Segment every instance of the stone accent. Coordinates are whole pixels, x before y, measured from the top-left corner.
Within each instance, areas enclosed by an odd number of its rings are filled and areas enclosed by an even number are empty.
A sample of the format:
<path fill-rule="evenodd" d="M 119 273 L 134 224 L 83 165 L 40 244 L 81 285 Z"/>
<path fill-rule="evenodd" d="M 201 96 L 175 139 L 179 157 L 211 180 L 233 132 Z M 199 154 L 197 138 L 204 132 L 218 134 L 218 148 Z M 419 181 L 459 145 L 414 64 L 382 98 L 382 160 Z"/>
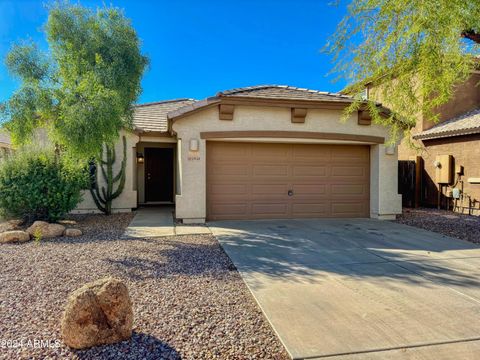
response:
<path fill-rule="evenodd" d="M 82 231 L 79 229 L 71 228 L 69 228 L 65 230 L 64 235 L 68 237 L 78 237 L 83 235 Z"/>
<path fill-rule="evenodd" d="M 72 348 L 79 349 L 83 349 L 95 346 L 114 343 L 129 339 L 131 337 L 133 325 L 133 311 L 127 287 L 122 281 L 112 278 L 106 278 L 87 284 L 70 295 L 61 323 L 61 334 L 65 344 Z"/>
<path fill-rule="evenodd" d="M 58 237 L 63 235 L 66 228 L 60 224 L 52 224 L 47 222 L 41 221 L 35 221 L 26 231 L 33 237 L 39 234 L 43 238 L 51 238 Z"/>
<path fill-rule="evenodd" d="M 0 233 L 0 243 L 25 242 L 30 240 L 30 236 L 27 232 L 16 230 L 12 230 L 14 231 L 8 231 Z"/>

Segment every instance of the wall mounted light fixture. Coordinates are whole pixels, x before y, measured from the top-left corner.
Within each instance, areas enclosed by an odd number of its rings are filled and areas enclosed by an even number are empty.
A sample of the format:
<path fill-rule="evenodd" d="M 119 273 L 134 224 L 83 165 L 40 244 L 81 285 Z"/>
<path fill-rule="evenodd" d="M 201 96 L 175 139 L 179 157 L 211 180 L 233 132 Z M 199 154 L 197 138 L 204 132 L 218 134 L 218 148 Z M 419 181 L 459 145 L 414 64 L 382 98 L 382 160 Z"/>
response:
<path fill-rule="evenodd" d="M 190 139 L 189 146 L 189 150 L 192 151 L 198 151 L 199 149 L 199 141 L 196 139 Z"/>
<path fill-rule="evenodd" d="M 139 164 L 143 164 L 144 162 L 144 157 L 143 153 L 137 153 L 137 163 Z"/>
<path fill-rule="evenodd" d="M 394 145 L 389 145 L 385 147 L 385 151 L 386 155 L 393 155 L 395 154 L 395 150 L 396 146 Z"/>

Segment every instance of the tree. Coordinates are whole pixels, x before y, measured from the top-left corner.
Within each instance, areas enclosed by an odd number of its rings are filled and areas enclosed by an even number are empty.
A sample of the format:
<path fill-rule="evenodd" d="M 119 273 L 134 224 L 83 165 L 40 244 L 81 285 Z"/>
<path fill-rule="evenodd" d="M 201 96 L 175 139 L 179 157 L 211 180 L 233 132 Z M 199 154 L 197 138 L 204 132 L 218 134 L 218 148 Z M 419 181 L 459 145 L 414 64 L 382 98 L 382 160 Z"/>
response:
<path fill-rule="evenodd" d="M 118 8 L 106 7 L 94 11 L 79 5 L 72 5 L 67 2 L 55 2 L 50 8 L 45 30 L 49 48 L 48 53 L 41 52 L 36 44 L 24 43 L 15 45 L 7 56 L 6 64 L 10 72 L 21 80 L 20 88 L 2 106 L 1 117 L 10 133 L 15 144 L 23 144 L 29 141 L 35 129 L 41 127 L 48 129 L 50 138 L 67 151 L 81 159 L 88 159 L 100 153 L 104 144 L 112 145 L 118 138 L 120 129 L 131 126 L 132 106 L 141 91 L 140 82 L 148 61 L 140 52 L 140 42 L 130 22 Z"/>
<path fill-rule="evenodd" d="M 126 137 L 122 136 L 123 146 L 123 158 L 121 163 L 119 172 L 115 175 L 113 173 L 113 167 L 116 161 L 116 156 L 115 147 L 108 145 L 105 146 L 105 161 L 104 158 L 104 154 L 102 153 L 98 160 L 97 164 L 93 163 L 91 164 L 92 170 L 90 191 L 96 205 L 99 209 L 107 215 L 111 214 L 113 200 L 119 197 L 123 190 L 125 185 L 126 175 L 126 166 L 127 152 Z M 100 188 L 98 180 L 98 171 L 97 166 L 99 166 L 104 180 L 105 185 Z M 118 183 L 117 189 L 114 191 L 114 186 Z"/>
<path fill-rule="evenodd" d="M 346 91 L 351 94 L 357 94 L 357 100 L 346 111 L 345 115 L 349 115 L 361 106 L 361 98 L 358 94 L 362 92 L 366 83 L 370 83 L 380 89 L 379 98 L 384 100 L 393 111 L 389 117 L 380 117 L 379 108 L 370 103 L 369 108 L 375 122 L 390 125 L 395 138 L 400 132 L 408 132 L 415 124 L 419 113 L 434 121 L 438 120 L 437 107 L 445 103 L 452 97 L 456 85 L 465 81 L 478 64 L 475 57 L 479 54 L 480 34 L 480 0 L 438 0 L 434 1 L 418 0 L 353 0 L 348 7 L 348 13 L 340 23 L 335 33 L 326 46 L 326 50 L 331 53 L 336 64 L 334 70 L 339 76 L 348 80 L 351 84 Z"/>

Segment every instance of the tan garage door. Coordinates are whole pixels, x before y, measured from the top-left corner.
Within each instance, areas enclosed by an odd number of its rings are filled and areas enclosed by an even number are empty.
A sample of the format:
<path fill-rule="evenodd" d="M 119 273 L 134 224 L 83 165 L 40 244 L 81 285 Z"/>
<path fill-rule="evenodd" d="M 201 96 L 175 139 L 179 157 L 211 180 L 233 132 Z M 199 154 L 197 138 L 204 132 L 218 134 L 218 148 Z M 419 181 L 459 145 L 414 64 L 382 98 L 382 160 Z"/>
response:
<path fill-rule="evenodd" d="M 369 217 L 369 146 L 345 145 L 276 144 L 261 143 L 207 142 L 207 216 L 209 220 L 240 219 L 323 217 Z"/>

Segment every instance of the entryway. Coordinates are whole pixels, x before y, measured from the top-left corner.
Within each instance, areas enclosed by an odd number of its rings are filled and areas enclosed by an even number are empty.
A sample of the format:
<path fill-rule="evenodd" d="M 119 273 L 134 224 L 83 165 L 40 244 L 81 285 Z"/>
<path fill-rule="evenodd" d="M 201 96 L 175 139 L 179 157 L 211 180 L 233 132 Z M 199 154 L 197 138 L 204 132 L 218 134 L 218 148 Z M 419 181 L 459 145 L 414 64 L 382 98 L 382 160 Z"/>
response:
<path fill-rule="evenodd" d="M 145 148 L 145 203 L 173 203 L 174 191 L 174 148 Z"/>
<path fill-rule="evenodd" d="M 180 223 L 176 223 L 174 219 L 174 207 L 170 205 L 163 205 L 159 206 L 153 206 L 143 207 L 136 210 L 136 214 L 127 228 L 124 235 L 125 238 L 141 239 L 150 238 L 157 238 L 169 236 L 182 235 L 210 234 L 211 232 L 209 228 L 204 224 L 190 225 L 185 225 Z"/>

